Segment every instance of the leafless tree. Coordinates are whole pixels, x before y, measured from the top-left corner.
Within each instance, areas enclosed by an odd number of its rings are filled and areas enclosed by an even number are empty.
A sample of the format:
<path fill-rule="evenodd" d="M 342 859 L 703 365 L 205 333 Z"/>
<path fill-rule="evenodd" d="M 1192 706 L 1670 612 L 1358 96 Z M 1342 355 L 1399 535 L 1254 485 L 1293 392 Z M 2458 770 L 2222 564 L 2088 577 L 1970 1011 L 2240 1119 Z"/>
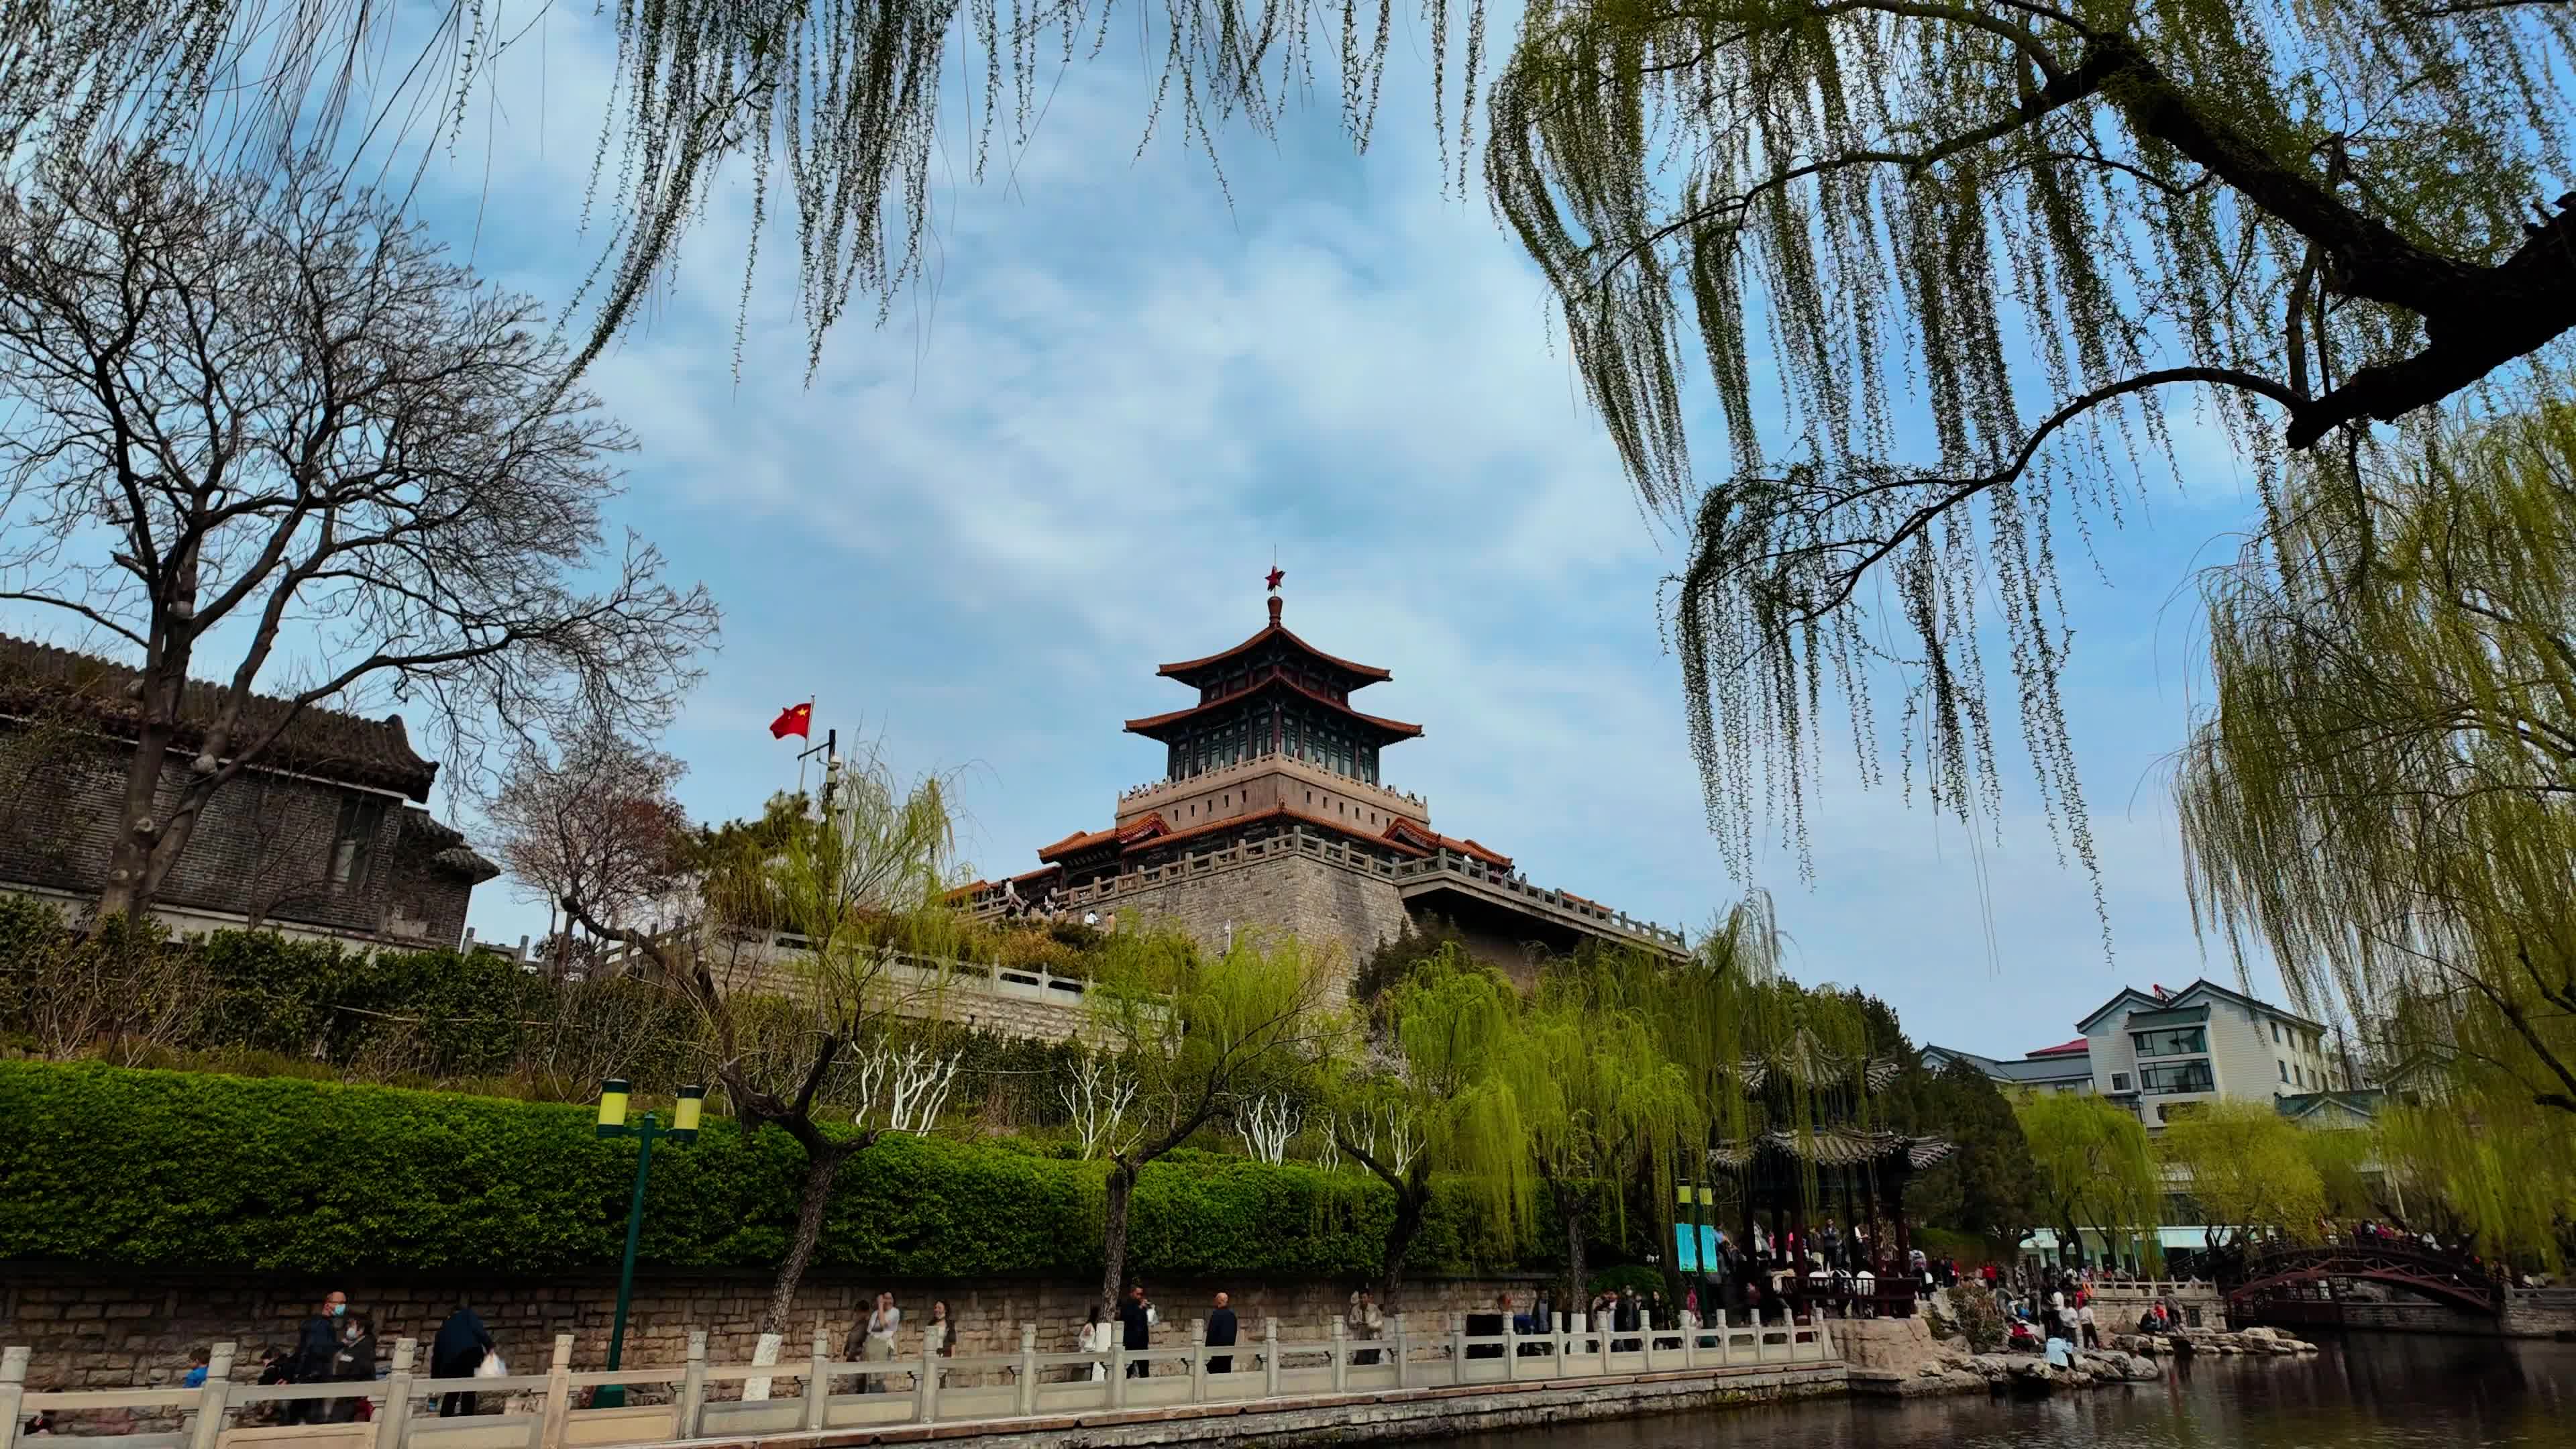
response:
<path fill-rule="evenodd" d="M 1235 1132 L 1244 1141 L 1247 1153 L 1259 1161 L 1275 1165 L 1285 1161 L 1288 1145 L 1298 1134 L 1304 1123 L 1303 1111 L 1285 1096 L 1263 1095 L 1252 1099 L 1237 1110 L 1233 1124 Z"/>
<path fill-rule="evenodd" d="M 678 759 L 601 729 L 583 732 L 559 757 L 541 748 L 523 753 L 487 809 L 502 864 L 523 887 L 555 908 L 570 900 L 610 926 L 626 924 L 637 909 L 668 897 L 679 885 L 689 820 L 672 792 L 686 768 Z M 573 937 L 569 912 L 565 930 L 555 937 L 557 972 L 566 966 Z"/>
<path fill-rule="evenodd" d="M 648 735 L 674 710 L 718 621 L 705 590 L 668 584 L 658 552 L 629 535 L 619 550 L 603 538 L 602 505 L 618 491 L 608 459 L 628 437 L 566 380 L 566 350 L 536 302 L 481 284 L 381 195 L 343 185 L 324 161 L 293 157 L 271 174 L 198 176 L 158 160 L 111 153 L 37 165 L 28 186 L 0 202 L 0 496 L 0 598 L 58 609 L 131 650 L 141 675 L 113 709 L 135 742 L 99 909 L 111 915 L 150 904 L 214 793 L 272 753 L 319 707 L 351 708 L 383 696 L 427 705 L 435 750 L 471 770 L 494 742 L 532 739 L 581 718 Z"/>
<path fill-rule="evenodd" d="M 246 884 L 245 928 L 263 929 L 272 914 L 326 899 L 333 888 L 325 817 L 312 808 L 309 789 L 292 777 L 254 770 L 233 787 L 252 842 L 252 856 Z"/>
<path fill-rule="evenodd" d="M 1084 1160 L 1129 1151 L 1139 1135 L 1132 1109 L 1139 1084 L 1133 1075 L 1122 1071 L 1114 1060 L 1097 1053 L 1086 1054 L 1059 1092 L 1077 1134 Z"/>

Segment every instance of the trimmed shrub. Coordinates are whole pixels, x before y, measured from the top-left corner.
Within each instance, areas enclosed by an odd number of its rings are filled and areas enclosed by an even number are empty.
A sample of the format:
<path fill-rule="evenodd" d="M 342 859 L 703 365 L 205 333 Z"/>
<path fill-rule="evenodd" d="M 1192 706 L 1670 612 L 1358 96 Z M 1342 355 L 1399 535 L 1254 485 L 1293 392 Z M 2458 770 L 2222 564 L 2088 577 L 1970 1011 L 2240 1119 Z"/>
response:
<path fill-rule="evenodd" d="M 591 1108 L 307 1080 L 0 1061 L 0 1259 L 59 1259 L 147 1267 L 253 1270 L 456 1270 L 528 1275 L 613 1265 L 619 1257 L 636 1144 L 594 1137 Z M 1098 1273 L 1104 1167 L 1011 1145 L 890 1137 L 851 1161 L 841 1174 L 819 1255 L 823 1263 L 910 1277 Z M 1365 1174 L 1186 1151 L 1146 1168 L 1139 1183 L 1131 1261 L 1139 1273 L 1358 1277 L 1375 1272 L 1393 1199 Z M 805 1160 L 790 1138 L 711 1119 L 691 1146 L 657 1146 L 641 1249 L 647 1260 L 669 1267 L 771 1267 L 784 1252 Z M 1525 1245 L 1497 1243 L 1462 1193 L 1443 1187 L 1412 1260 L 1422 1272 L 1543 1265 Z M 1545 1221 L 1532 1234 L 1542 1244 L 1561 1236 Z"/>

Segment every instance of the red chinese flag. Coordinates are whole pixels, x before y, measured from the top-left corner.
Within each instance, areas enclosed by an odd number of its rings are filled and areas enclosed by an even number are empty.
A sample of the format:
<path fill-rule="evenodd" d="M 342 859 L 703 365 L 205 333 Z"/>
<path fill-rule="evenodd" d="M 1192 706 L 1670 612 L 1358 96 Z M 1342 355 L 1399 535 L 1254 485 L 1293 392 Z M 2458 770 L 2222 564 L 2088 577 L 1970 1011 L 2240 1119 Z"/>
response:
<path fill-rule="evenodd" d="M 769 728 L 773 738 L 783 738 L 791 734 L 810 739 L 811 703 L 798 703 L 783 710 Z"/>

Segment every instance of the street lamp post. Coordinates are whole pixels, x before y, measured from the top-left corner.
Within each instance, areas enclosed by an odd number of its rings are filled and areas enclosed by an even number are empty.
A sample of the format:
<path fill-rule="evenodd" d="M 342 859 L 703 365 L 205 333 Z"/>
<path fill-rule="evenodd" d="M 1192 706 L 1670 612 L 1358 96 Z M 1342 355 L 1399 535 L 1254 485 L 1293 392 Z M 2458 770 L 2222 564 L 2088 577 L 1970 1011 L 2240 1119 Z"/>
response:
<path fill-rule="evenodd" d="M 603 1081 L 595 1132 L 600 1139 L 634 1135 L 639 1141 L 635 1175 L 626 1226 L 626 1237 L 607 1364 L 612 1371 L 622 1367 L 622 1346 L 630 1307 L 652 1152 L 657 1137 L 668 1137 L 676 1145 L 688 1145 L 697 1135 L 705 1090 L 703 1086 L 680 1087 L 669 1127 L 663 1127 L 655 1113 L 647 1111 L 634 1124 L 626 1121 L 631 1087 L 625 1079 Z M 604 1385 L 594 1393 L 593 1407 L 619 1407 L 624 1403 L 623 1385 Z"/>

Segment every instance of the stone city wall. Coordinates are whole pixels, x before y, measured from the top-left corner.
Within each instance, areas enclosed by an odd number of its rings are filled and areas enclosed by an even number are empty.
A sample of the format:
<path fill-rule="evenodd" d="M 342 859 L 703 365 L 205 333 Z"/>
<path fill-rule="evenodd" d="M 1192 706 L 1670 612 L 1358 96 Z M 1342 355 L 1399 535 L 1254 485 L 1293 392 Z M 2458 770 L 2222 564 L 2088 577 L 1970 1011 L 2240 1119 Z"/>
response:
<path fill-rule="evenodd" d="M 514 1372 L 540 1372 L 555 1334 L 575 1334 L 575 1371 L 603 1367 L 617 1290 L 614 1274 L 518 1282 L 358 1273 L 329 1281 L 301 1275 L 123 1273 L 92 1267 L 15 1263 L 0 1265 L 0 1345 L 31 1348 L 30 1388 L 57 1389 L 176 1383 L 189 1366 L 189 1353 L 225 1339 L 237 1342 L 245 1365 L 292 1344 L 298 1326 L 324 1293 L 338 1288 L 375 1327 L 382 1352 L 405 1335 L 426 1342 L 455 1307 L 469 1304 L 484 1318 Z M 817 1271 L 800 1288 L 783 1356 L 804 1358 L 819 1317 L 837 1356 L 876 1291 L 893 1291 L 907 1319 L 898 1354 L 918 1353 L 918 1328 L 934 1298 L 945 1299 L 960 1327 L 958 1354 L 1016 1353 L 1022 1322 L 1038 1324 L 1040 1352 L 1072 1352 L 1097 1282 L 994 1279 L 932 1282 L 857 1278 Z M 641 1366 L 680 1363 L 690 1329 L 707 1329 L 715 1362 L 749 1361 L 769 1291 L 766 1274 L 645 1271 L 640 1271 L 629 1319 L 625 1362 Z M 1230 1292 L 1246 1341 L 1261 1337 L 1263 1318 L 1277 1318 L 1280 1338 L 1324 1338 L 1347 1303 L 1352 1284 L 1245 1278 L 1148 1281 L 1162 1319 L 1155 1332 L 1156 1345 L 1186 1344 L 1217 1290 Z M 1468 1311 L 1489 1311 L 1505 1292 L 1524 1310 L 1543 1276 L 1412 1281 L 1400 1297 L 1413 1335 L 1447 1334 Z"/>
<path fill-rule="evenodd" d="M 1386 877 L 1309 856 L 1284 852 L 1197 873 L 1179 874 L 1117 895 L 1118 912 L 1163 919 L 1206 945 L 1222 947 L 1228 929 L 1290 932 L 1303 941 L 1339 943 L 1353 972 L 1381 942 L 1398 936 L 1409 919 L 1394 882 Z"/>

